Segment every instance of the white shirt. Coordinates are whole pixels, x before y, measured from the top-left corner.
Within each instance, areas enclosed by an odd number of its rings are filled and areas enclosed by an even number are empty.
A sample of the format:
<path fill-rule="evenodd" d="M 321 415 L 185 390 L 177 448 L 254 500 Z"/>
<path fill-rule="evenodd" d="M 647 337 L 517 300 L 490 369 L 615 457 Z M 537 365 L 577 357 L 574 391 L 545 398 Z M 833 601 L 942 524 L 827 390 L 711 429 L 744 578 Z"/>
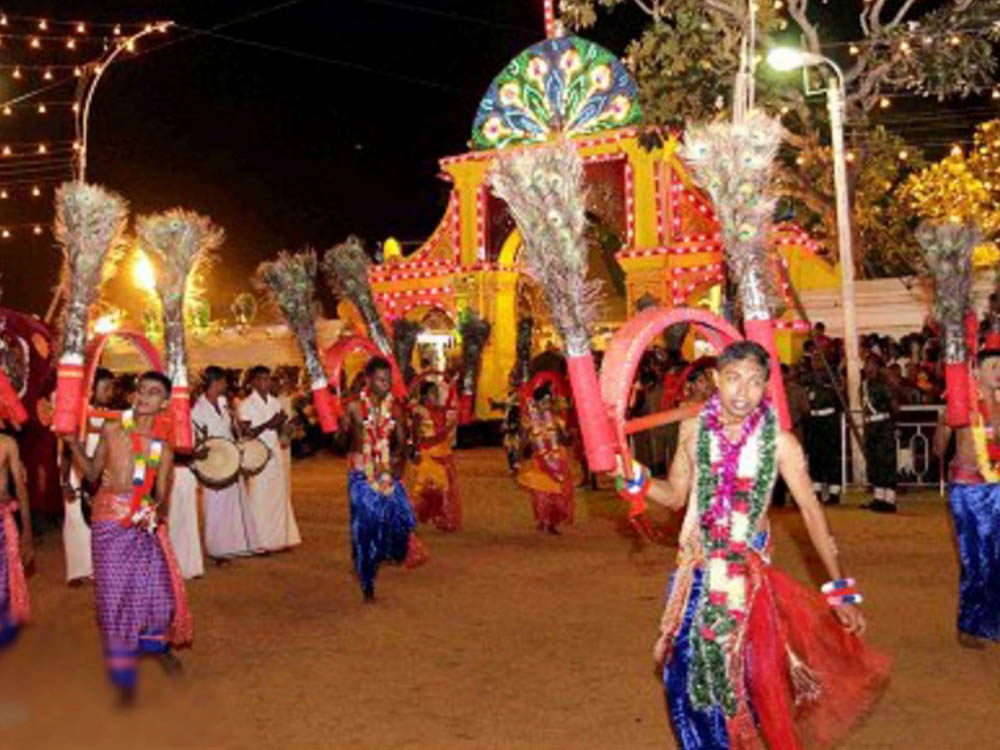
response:
<path fill-rule="evenodd" d="M 203 393 L 196 402 L 192 410 L 192 421 L 195 427 L 196 440 L 202 437 L 219 437 L 231 440 L 235 439 L 231 417 L 225 397 L 220 395 L 217 410 Z"/>

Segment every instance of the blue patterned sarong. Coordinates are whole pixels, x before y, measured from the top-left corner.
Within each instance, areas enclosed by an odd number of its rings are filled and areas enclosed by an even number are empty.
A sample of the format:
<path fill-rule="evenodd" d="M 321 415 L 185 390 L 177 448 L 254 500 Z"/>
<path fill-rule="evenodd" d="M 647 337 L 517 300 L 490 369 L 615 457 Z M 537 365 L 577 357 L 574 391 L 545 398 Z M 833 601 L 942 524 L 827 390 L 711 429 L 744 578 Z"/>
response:
<path fill-rule="evenodd" d="M 1000 640 L 1000 484 L 952 484 L 949 488 L 949 500 L 956 532 L 960 561 L 958 628 L 960 632 L 996 641 Z"/>
<path fill-rule="evenodd" d="M 404 488 L 398 480 L 394 483 L 392 494 L 381 494 L 371 486 L 365 473 L 358 471 L 350 471 L 348 479 L 353 560 L 364 595 L 368 597 L 374 595 L 374 582 L 380 562 L 389 560 L 400 563 L 406 558 L 410 535 L 416 524 L 415 515 Z"/>
<path fill-rule="evenodd" d="M 695 708 L 689 690 L 689 673 L 691 658 L 690 636 L 694 618 L 702 594 L 705 570 L 700 568 L 694 571 L 691 589 L 682 624 L 675 637 L 670 656 L 663 666 L 663 679 L 671 725 L 679 748 L 686 750 L 727 750 L 730 746 L 725 715 L 719 706 L 703 709 Z"/>

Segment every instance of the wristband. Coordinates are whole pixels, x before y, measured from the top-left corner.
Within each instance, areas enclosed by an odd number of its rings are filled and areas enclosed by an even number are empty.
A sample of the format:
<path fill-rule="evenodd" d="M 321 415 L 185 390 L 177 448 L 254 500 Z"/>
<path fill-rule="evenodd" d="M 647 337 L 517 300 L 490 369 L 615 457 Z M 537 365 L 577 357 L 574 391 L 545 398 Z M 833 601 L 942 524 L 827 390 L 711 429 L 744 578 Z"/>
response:
<path fill-rule="evenodd" d="M 845 578 L 831 581 L 825 584 L 821 587 L 821 591 L 825 598 L 829 606 L 834 607 L 859 604 L 863 602 L 863 597 L 856 587 L 856 581 L 852 578 Z"/>

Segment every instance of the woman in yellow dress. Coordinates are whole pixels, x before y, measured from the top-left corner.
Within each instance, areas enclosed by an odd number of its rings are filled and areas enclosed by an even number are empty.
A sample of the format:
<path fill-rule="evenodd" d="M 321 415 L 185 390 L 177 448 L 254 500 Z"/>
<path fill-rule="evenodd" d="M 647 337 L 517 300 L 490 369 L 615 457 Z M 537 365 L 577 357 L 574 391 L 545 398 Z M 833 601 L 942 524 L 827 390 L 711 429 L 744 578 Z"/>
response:
<path fill-rule="evenodd" d="M 564 422 L 554 411 L 550 385 L 544 385 L 534 391 L 522 417 L 525 434 L 522 442 L 530 448 L 532 457 L 522 462 L 518 475 L 518 484 L 530 493 L 535 520 L 538 530 L 558 534 L 558 526 L 562 523 L 572 524 L 574 515 L 574 487 L 577 481 L 567 447 L 569 439 Z"/>
<path fill-rule="evenodd" d="M 418 520 L 422 523 L 431 522 L 441 531 L 457 531 L 461 524 L 461 507 L 457 476 L 456 460 L 452 450 L 457 419 L 456 412 L 447 406 L 441 406 L 438 385 L 431 381 L 422 383 L 419 394 L 419 401 L 413 411 L 413 432 L 417 450 L 414 462 L 416 469 L 416 478 L 411 492 Z"/>

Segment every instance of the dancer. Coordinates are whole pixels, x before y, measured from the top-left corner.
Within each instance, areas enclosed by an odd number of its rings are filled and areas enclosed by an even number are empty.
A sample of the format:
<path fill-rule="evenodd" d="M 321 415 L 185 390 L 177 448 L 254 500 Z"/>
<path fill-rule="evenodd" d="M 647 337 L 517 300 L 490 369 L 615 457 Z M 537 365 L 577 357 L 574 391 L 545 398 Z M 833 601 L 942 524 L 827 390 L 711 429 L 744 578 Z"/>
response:
<path fill-rule="evenodd" d="M 190 643 L 193 629 L 181 575 L 163 521 L 166 516 L 173 457 L 171 446 L 162 439 L 157 417 L 168 401 L 172 383 L 160 372 L 146 372 L 138 379 L 133 409 L 125 412 L 120 423 L 108 422 L 103 427 L 94 458 L 90 458 L 78 440 L 68 437 L 69 444 L 88 481 L 104 476 L 101 488 L 95 499 L 92 516 L 94 580 L 98 626 L 102 636 L 109 675 L 124 704 L 134 697 L 138 657 L 142 653 L 156 654 L 167 672 L 177 672 L 181 665 L 170 649 Z"/>
<path fill-rule="evenodd" d="M 897 464 L 895 430 L 895 419 L 899 409 L 898 401 L 891 387 L 884 376 L 880 359 L 875 355 L 869 355 L 864 365 L 863 398 L 865 413 L 865 456 L 868 481 L 873 490 L 873 500 L 862 507 L 880 513 L 893 513 L 897 511 L 895 490 L 897 479 Z"/>
<path fill-rule="evenodd" d="M 14 640 L 29 616 L 29 600 L 24 570 L 32 567 L 34 559 L 32 527 L 25 478 L 26 474 L 16 441 L 11 436 L 0 434 L 0 487 L 4 488 L 0 495 L 0 648 L 7 646 Z M 21 508 L 22 531 L 18 532 L 13 513 Z M 5 496 L 12 479 L 17 499 Z"/>
<path fill-rule="evenodd" d="M 210 558 L 219 566 L 231 558 L 265 551 L 260 545 L 245 485 L 239 476 L 232 484 L 220 489 L 204 486 L 202 490 L 205 548 Z M 226 400 L 228 386 L 225 373 L 219 366 L 206 367 L 203 376 L 203 392 L 193 407 L 192 420 L 197 439 L 220 438 L 235 442 L 234 419 Z"/>
<path fill-rule="evenodd" d="M 988 334 L 978 356 L 979 366 L 976 378 L 978 397 L 971 405 L 972 425 L 955 430 L 955 455 L 950 467 L 949 501 L 956 531 L 960 562 L 958 618 L 958 637 L 961 645 L 971 648 L 984 648 L 984 639 L 1000 641 L 1000 398 L 1000 334 Z M 952 430 L 948 427 L 943 413 L 934 440 L 935 454 L 943 458 L 947 450 Z"/>
<path fill-rule="evenodd" d="M 431 522 L 441 531 L 457 531 L 461 524 L 461 510 L 456 461 L 452 448 L 457 420 L 457 413 L 441 404 L 437 383 L 423 382 L 419 392 L 419 402 L 413 410 L 413 424 L 412 433 L 417 446 L 417 453 L 414 461 L 416 465 L 416 477 L 412 491 L 418 520 L 422 523 Z"/>
<path fill-rule="evenodd" d="M 271 395 L 271 372 L 266 366 L 254 366 L 249 373 L 250 393 L 239 404 L 239 417 L 243 434 L 263 441 L 270 451 L 271 456 L 263 470 L 249 479 L 250 503 L 261 545 L 268 551 L 283 551 L 301 543 L 301 537 L 296 523 L 280 454 L 279 431 L 285 423 L 286 416 L 279 401 Z"/>
<path fill-rule="evenodd" d="M 66 562 L 66 578 L 69 586 L 80 586 L 83 581 L 92 577 L 91 544 L 91 530 L 84 518 L 83 505 L 93 493 L 87 493 L 81 476 L 82 470 L 74 464 L 71 454 L 67 452 L 63 457 L 62 471 L 64 496 L 63 542 Z M 92 394 L 92 407 L 89 411 L 86 430 L 85 450 L 88 456 L 94 456 L 103 424 L 109 419 L 118 420 L 119 413 L 110 409 L 114 396 L 114 375 L 109 369 L 99 367 L 95 371 Z"/>
<path fill-rule="evenodd" d="M 625 494 L 632 499 L 648 492 L 648 498 L 674 510 L 687 509 L 681 532 L 678 559 L 654 654 L 661 665 L 672 727 L 681 749 L 760 747 L 798 749 L 807 741 L 825 745 L 840 737 L 872 704 L 888 673 L 888 658 L 867 648 L 860 639 L 866 621 L 855 605 L 861 600 L 853 581 L 844 577 L 822 508 L 812 491 L 801 447 L 793 434 L 780 431 L 773 407 L 764 399 L 771 364 L 765 348 L 746 340 L 727 347 L 719 358 L 718 391 L 697 416 L 682 423 L 679 449 L 666 481 L 650 480 L 645 469 Z M 832 581 L 813 593 L 770 565 L 771 540 L 767 511 L 774 480 L 781 472 L 803 517 L 810 539 Z"/>
<path fill-rule="evenodd" d="M 536 389 L 526 407 L 523 443 L 528 445 L 532 452 L 531 460 L 523 462 L 518 474 L 518 484 L 530 494 L 537 530 L 559 535 L 558 526 L 563 523 L 572 524 L 574 516 L 574 488 L 576 483 L 567 447 L 568 439 L 563 423 L 554 413 L 550 386 L 546 384 Z"/>
<path fill-rule="evenodd" d="M 350 403 L 347 410 L 352 442 L 349 464 L 348 488 L 350 505 L 353 559 L 365 602 L 374 602 L 374 583 L 379 564 L 386 559 L 412 567 L 426 561 L 426 553 L 413 532 L 416 522 L 406 491 L 400 481 L 405 463 L 406 434 L 403 419 L 391 393 L 391 369 L 388 360 L 376 356 L 369 361 L 364 371 L 365 383 L 357 399 Z"/>

